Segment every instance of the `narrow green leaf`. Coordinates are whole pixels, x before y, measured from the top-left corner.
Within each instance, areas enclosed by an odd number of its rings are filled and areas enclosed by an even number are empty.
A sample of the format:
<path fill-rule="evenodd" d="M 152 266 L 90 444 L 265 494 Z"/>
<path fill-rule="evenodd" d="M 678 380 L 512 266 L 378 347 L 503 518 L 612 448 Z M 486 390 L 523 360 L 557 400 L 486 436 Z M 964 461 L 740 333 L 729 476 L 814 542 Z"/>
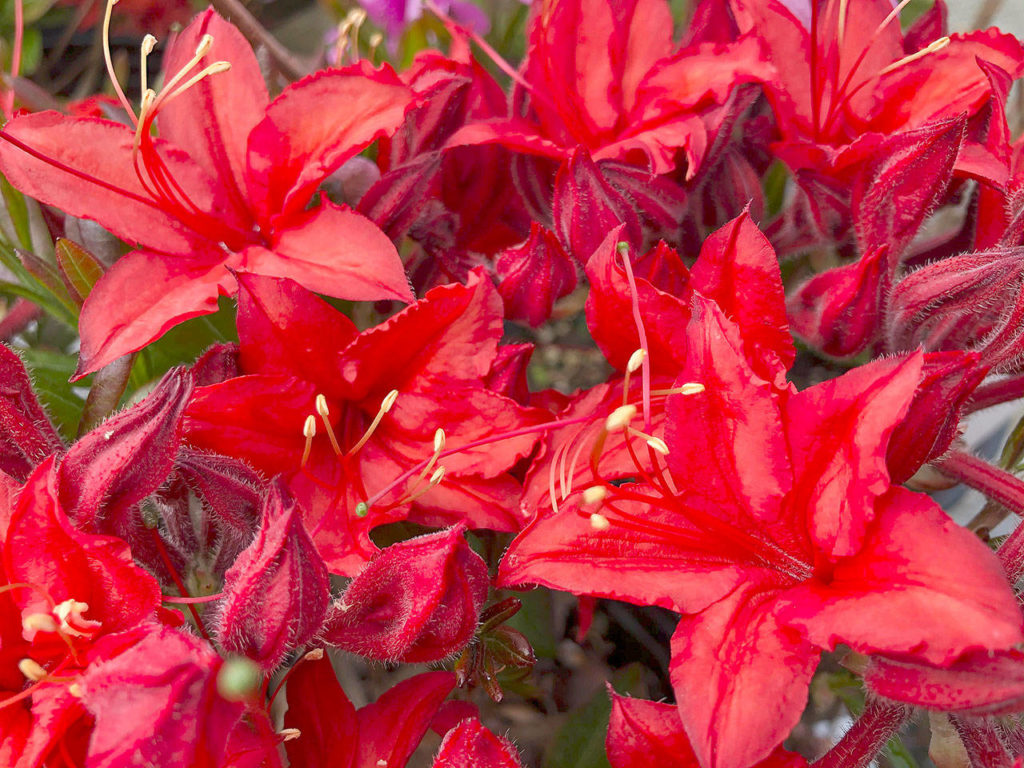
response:
<path fill-rule="evenodd" d="M 64 284 L 71 296 L 80 306 L 104 272 L 104 268 L 101 262 L 86 249 L 82 246 L 75 242 L 64 238 L 58 238 L 55 246 L 56 256 L 59 272 Z"/>
<path fill-rule="evenodd" d="M 0 194 L 3 198 L 6 210 L 15 232 L 20 246 L 28 250 L 32 249 L 32 240 L 28 209 L 25 197 L 11 186 L 4 176 L 0 176 Z"/>

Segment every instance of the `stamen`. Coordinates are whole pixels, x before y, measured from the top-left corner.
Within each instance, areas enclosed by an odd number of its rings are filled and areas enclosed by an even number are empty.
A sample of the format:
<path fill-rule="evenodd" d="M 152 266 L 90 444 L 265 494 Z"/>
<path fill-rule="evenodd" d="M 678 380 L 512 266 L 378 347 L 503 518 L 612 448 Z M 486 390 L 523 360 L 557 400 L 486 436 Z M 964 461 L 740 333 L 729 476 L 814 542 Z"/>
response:
<path fill-rule="evenodd" d="M 666 389 L 651 390 L 652 396 L 668 396 L 673 394 L 692 395 L 699 394 L 705 391 L 705 385 L 698 383 L 687 383 L 678 387 Z"/>
<path fill-rule="evenodd" d="M 629 244 L 625 242 L 619 242 L 616 249 L 622 260 L 630 291 L 633 318 L 636 328 L 641 348 L 645 353 L 641 361 L 642 373 L 642 402 L 645 428 L 650 429 L 651 423 L 650 380 L 651 374 L 649 356 L 649 345 L 639 303 L 639 295 L 635 280 L 629 255 Z"/>
<path fill-rule="evenodd" d="M 24 658 L 18 662 L 18 669 L 27 679 L 33 682 L 38 682 L 46 678 L 48 673 L 43 667 L 31 658 Z"/>
<path fill-rule="evenodd" d="M 376 60 L 377 51 L 384 39 L 384 35 L 378 32 L 371 35 L 368 41 L 369 47 L 367 58 L 372 62 Z"/>
<path fill-rule="evenodd" d="M 153 110 L 157 110 L 201 81 L 206 78 L 213 75 L 225 72 L 230 70 L 231 66 L 230 62 L 226 61 L 216 61 L 206 67 L 174 90 L 170 92 L 166 87 L 162 90 L 153 106 Z"/>
<path fill-rule="evenodd" d="M 608 493 L 607 489 L 603 486 L 592 486 L 585 489 L 582 494 L 583 504 L 586 506 L 591 506 L 602 503 L 606 497 Z"/>
<path fill-rule="evenodd" d="M 837 31 L 838 46 L 841 50 L 845 36 L 845 30 L 848 11 L 848 0 L 840 0 L 838 15 L 838 33 Z"/>
<path fill-rule="evenodd" d="M 589 516 L 589 521 L 592 529 L 599 532 L 608 530 L 611 526 L 609 519 L 603 515 L 598 513 L 594 513 Z"/>
<path fill-rule="evenodd" d="M 912 1 L 910 0 L 901 0 L 885 18 L 874 31 L 872 35 L 872 39 L 869 43 L 873 41 L 876 36 L 888 25 L 898 18 L 903 9 Z"/>
<path fill-rule="evenodd" d="M 308 652 L 303 656 L 303 660 L 307 661 L 311 661 L 318 660 L 322 659 L 324 655 L 324 650 L 321 648 L 317 648 Z"/>
<path fill-rule="evenodd" d="M 951 42 L 951 37 L 945 36 L 934 41 L 924 48 L 914 53 L 902 58 L 880 70 L 879 76 L 887 74 L 911 62 L 930 54 L 941 50 L 948 46 Z"/>
<path fill-rule="evenodd" d="M 23 618 L 22 623 L 23 630 L 28 633 L 44 632 L 53 633 L 58 631 L 58 624 L 51 615 L 43 613 L 33 613 Z"/>
<path fill-rule="evenodd" d="M 624 376 L 622 403 L 624 405 L 628 404 L 631 375 L 636 371 L 640 369 L 647 354 L 645 350 L 641 348 L 634 351 L 628 360 Z"/>
<path fill-rule="evenodd" d="M 635 430 L 630 429 L 631 433 L 644 438 L 646 443 L 649 447 L 662 455 L 667 456 L 670 452 L 666 442 L 662 439 L 655 436 L 650 436 Z"/>
<path fill-rule="evenodd" d="M 301 730 L 294 728 L 286 728 L 278 732 L 282 742 L 286 742 L 298 739 L 301 735 Z"/>
<path fill-rule="evenodd" d="M 140 47 L 140 71 L 141 85 L 140 89 L 144 94 L 149 90 L 148 85 L 147 59 L 149 54 L 153 51 L 158 41 L 156 37 L 151 34 L 147 34 L 144 38 Z"/>
<path fill-rule="evenodd" d="M 322 394 L 317 394 L 315 400 L 315 408 L 324 423 L 325 429 L 333 449 L 336 456 L 341 456 L 342 452 L 332 426 L 329 419 L 329 409 L 327 404 L 326 397 Z"/>
<path fill-rule="evenodd" d="M 69 685 L 67 690 L 69 694 L 76 698 L 80 699 L 84 697 L 84 691 L 80 683 L 74 682 Z"/>
<path fill-rule="evenodd" d="M 306 419 L 304 423 L 303 432 L 305 439 L 305 445 L 300 463 L 300 467 L 305 467 L 311 453 L 312 441 L 316 434 L 316 421 L 315 416 L 311 414 Z"/>
<path fill-rule="evenodd" d="M 347 452 L 346 456 L 351 456 L 358 452 L 366 443 L 374 433 L 383 418 L 391 409 L 394 405 L 399 393 L 397 390 L 391 390 L 383 399 L 379 410 L 368 428 L 358 442 Z"/>
<path fill-rule="evenodd" d="M 605 419 L 605 430 L 608 432 L 613 432 L 621 430 L 627 427 L 632 419 L 636 416 L 637 412 L 636 405 L 628 404 L 617 408 Z"/>
<path fill-rule="evenodd" d="M 110 25 L 113 7 L 120 0 L 107 0 L 102 27 L 102 43 L 105 65 L 116 95 L 132 121 L 133 125 L 137 125 L 139 121 L 119 82 L 113 66 L 110 44 Z"/>

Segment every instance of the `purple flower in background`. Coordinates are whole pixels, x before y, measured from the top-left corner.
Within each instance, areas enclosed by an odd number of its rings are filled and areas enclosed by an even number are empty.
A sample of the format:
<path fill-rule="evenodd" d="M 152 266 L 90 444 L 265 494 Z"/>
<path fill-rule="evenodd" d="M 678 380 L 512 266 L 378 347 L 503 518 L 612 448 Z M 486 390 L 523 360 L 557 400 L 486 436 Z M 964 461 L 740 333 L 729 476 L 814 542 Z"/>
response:
<path fill-rule="evenodd" d="M 365 10 L 372 21 L 386 30 L 390 43 L 394 44 L 407 26 L 418 19 L 423 14 L 424 0 L 361 0 L 360 4 Z M 467 0 L 436 0 L 437 8 L 451 16 L 454 20 L 480 34 L 486 34 L 490 27 L 490 21 L 483 10 Z"/>

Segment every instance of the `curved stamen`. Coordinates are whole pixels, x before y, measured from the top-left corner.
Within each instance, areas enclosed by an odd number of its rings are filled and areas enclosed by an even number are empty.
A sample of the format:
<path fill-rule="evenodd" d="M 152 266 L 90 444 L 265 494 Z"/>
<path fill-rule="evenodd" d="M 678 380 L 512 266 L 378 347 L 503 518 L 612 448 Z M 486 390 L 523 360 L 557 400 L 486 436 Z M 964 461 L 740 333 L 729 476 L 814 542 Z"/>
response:
<path fill-rule="evenodd" d="M 104 59 L 107 71 L 116 95 L 130 118 L 133 125 L 137 125 L 139 120 L 135 113 L 120 84 L 113 66 L 110 43 L 110 26 L 113 7 L 120 0 L 107 0 L 102 27 L 102 44 Z"/>

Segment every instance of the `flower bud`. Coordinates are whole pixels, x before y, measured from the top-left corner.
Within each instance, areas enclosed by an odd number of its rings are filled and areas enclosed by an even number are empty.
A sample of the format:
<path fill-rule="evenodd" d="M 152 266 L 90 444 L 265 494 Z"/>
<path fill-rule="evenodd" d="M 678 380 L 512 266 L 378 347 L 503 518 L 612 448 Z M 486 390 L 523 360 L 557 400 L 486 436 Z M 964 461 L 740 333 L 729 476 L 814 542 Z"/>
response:
<path fill-rule="evenodd" d="M 78 527 L 87 530 L 100 527 L 120 533 L 122 528 L 132 528 L 130 521 L 120 526 L 119 521 L 136 504 L 163 484 L 171 470 L 181 442 L 184 410 L 192 391 L 191 373 L 179 368 L 170 371 L 151 394 L 137 404 L 109 418 L 80 439 L 71 447 L 59 466 L 58 485 L 61 502 Z"/>
<path fill-rule="evenodd" d="M 355 578 L 333 608 L 324 635 L 326 642 L 365 657 L 384 661 L 423 662 L 437 661 L 462 649 L 473 636 L 488 587 L 487 565 L 469 546 L 463 536 L 464 526 L 458 525 L 449 529 L 395 544 L 378 553 Z"/>
<path fill-rule="evenodd" d="M 892 433 L 887 450 L 887 465 L 893 483 L 903 483 L 912 476 L 922 465 L 944 453 L 957 435 L 962 408 L 975 389 L 986 376 L 988 368 L 981 364 L 979 354 L 954 351 L 926 354 L 920 383 L 905 417 Z"/>
<path fill-rule="evenodd" d="M 268 493 L 263 506 L 263 519 L 255 539 L 226 573 L 224 591 L 226 595 L 221 608 L 217 639 L 225 649 L 247 656 L 268 671 L 278 666 L 289 651 L 307 642 L 320 630 L 330 602 L 329 576 L 325 565 L 302 524 L 295 502 L 287 497 L 279 484 L 274 484 Z"/>

